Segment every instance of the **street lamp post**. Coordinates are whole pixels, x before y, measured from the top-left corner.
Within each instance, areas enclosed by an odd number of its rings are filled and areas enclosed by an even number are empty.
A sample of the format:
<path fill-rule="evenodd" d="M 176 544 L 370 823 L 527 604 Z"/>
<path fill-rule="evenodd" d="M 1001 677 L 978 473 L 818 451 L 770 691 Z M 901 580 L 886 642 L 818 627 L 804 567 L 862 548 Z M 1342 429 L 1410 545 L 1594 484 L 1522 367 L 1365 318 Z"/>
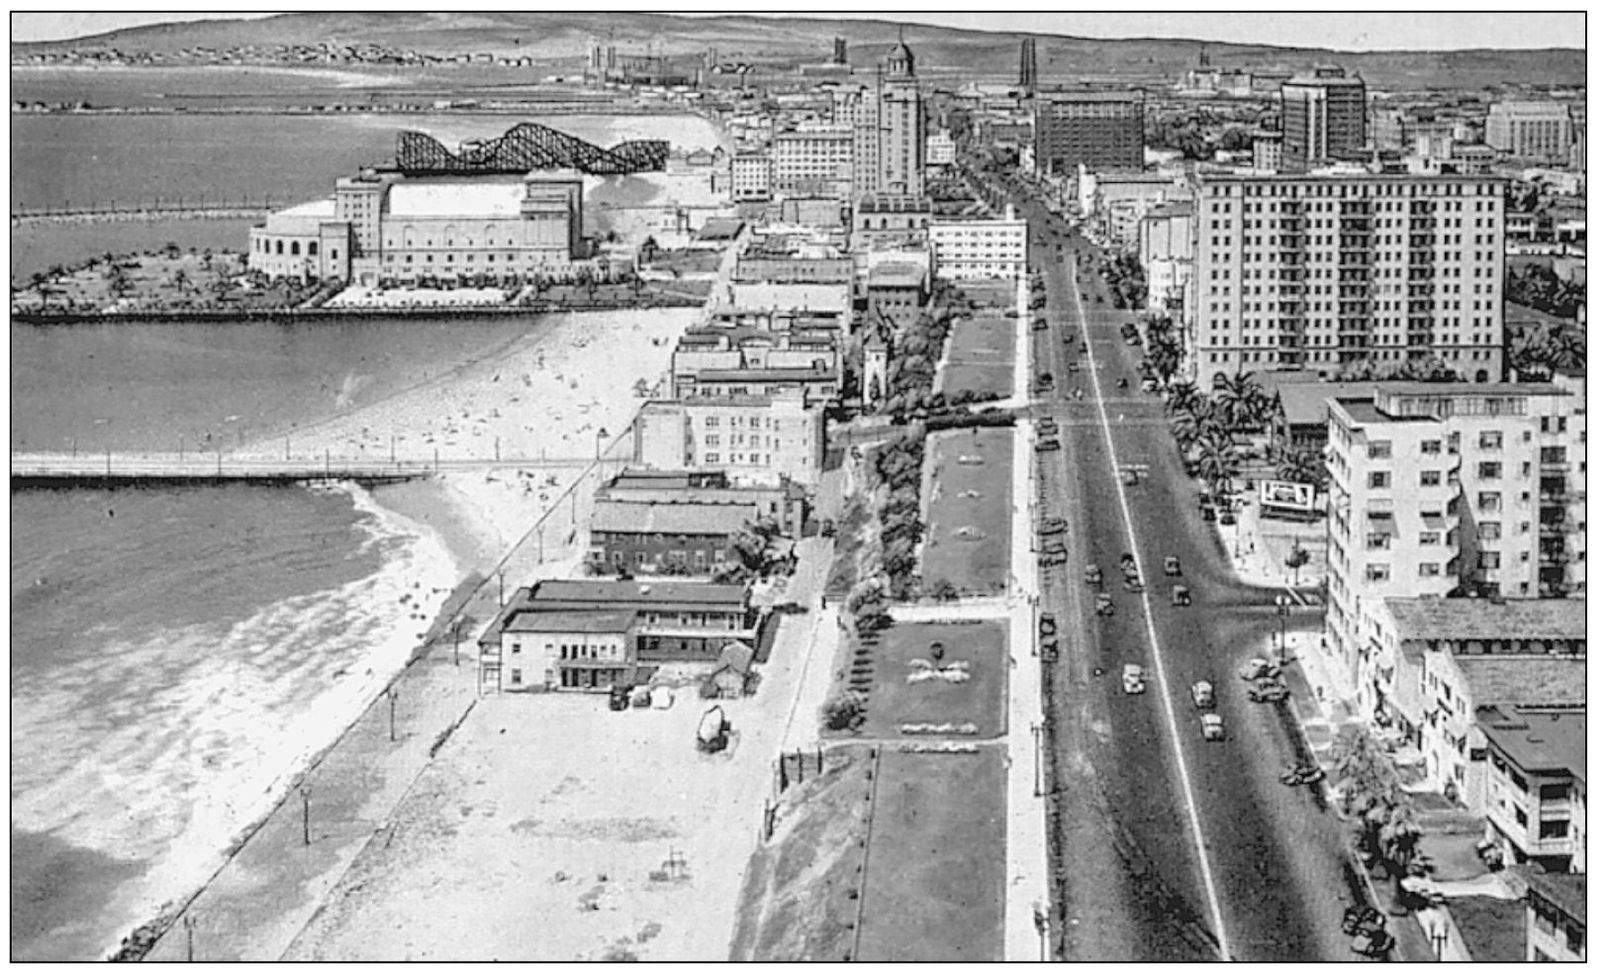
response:
<path fill-rule="evenodd" d="M 1041 763 L 1042 765 L 1041 743 L 1043 724 L 1037 722 L 1031 726 L 1034 743 L 1034 796 L 1039 797 L 1043 796 L 1042 786 Z"/>
<path fill-rule="evenodd" d="M 1277 612 L 1280 629 L 1279 637 L 1280 643 L 1280 666 L 1287 664 L 1286 620 L 1289 613 L 1290 599 L 1286 596 L 1281 594 L 1276 597 Z"/>

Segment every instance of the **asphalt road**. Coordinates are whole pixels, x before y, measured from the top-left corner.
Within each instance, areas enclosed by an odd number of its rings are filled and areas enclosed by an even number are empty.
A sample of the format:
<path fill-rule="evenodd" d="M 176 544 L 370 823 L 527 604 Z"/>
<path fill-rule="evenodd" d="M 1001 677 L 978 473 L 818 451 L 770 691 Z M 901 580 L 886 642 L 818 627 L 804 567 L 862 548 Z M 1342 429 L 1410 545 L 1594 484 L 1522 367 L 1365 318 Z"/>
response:
<path fill-rule="evenodd" d="M 1031 221 L 1032 263 L 1044 273 L 1049 331 L 1035 332 L 1035 369 L 1054 374 L 1054 391 L 1037 397 L 1033 411 L 1058 419 L 1062 450 L 1040 454 L 1040 502 L 1045 514 L 1065 517 L 1070 564 L 1044 569 L 1043 610 L 1058 614 L 1061 656 L 1047 677 L 1055 746 L 1052 854 L 1061 872 L 1057 956 L 1070 960 L 1351 960 L 1347 939 L 1337 927 L 1351 896 L 1344 875 L 1343 830 L 1312 791 L 1281 786 L 1277 776 L 1294 755 L 1295 734 L 1289 712 L 1248 701 L 1238 669 L 1278 628 L 1273 592 L 1237 583 L 1218 536 L 1197 514 L 1198 485 L 1187 477 L 1166 425 L 1160 396 L 1141 392 L 1136 372 L 1139 351 L 1121 341 L 1119 314 L 1097 276 L 1095 249 L 1057 220 L 1061 234 L 1051 235 L 1045 209 L 1016 201 Z M 1228 737 L 1222 743 L 1203 740 L 1189 685 L 1200 679 L 1214 682 Z M 1083 582 L 1083 566 L 1100 564 L 1117 613 L 1103 618 L 1094 614 L 1095 587 Z M 1119 558 L 1133 550 L 1148 588 L 1139 595 L 1122 589 Z M 1119 464 L 1147 464 L 1147 477 L 1124 488 L 1112 467 L 1102 406 Z M 1151 681 L 1143 695 L 1123 695 L 1120 670 L 1128 662 L 1142 665 Z M 1185 582 L 1194 600 L 1187 608 L 1170 604 L 1171 583 Z M 1314 627 L 1320 618 L 1314 610 L 1290 616 L 1289 628 Z M 1165 555 L 1181 558 L 1182 579 L 1162 575 Z M 1087 255 L 1089 270 L 1073 281 L 1078 255 Z M 1077 352 L 1087 326 L 1089 354 Z"/>

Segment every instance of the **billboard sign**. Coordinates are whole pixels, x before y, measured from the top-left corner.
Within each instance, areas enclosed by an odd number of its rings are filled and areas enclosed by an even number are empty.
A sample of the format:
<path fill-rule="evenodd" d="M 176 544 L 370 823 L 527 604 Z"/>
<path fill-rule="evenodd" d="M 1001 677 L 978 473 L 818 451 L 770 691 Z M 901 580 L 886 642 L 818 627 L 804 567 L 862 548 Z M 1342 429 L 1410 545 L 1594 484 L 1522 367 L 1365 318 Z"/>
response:
<path fill-rule="evenodd" d="M 1260 505 L 1263 509 L 1307 514 L 1314 513 L 1316 508 L 1316 489 L 1312 484 L 1277 480 L 1259 480 L 1258 484 Z"/>

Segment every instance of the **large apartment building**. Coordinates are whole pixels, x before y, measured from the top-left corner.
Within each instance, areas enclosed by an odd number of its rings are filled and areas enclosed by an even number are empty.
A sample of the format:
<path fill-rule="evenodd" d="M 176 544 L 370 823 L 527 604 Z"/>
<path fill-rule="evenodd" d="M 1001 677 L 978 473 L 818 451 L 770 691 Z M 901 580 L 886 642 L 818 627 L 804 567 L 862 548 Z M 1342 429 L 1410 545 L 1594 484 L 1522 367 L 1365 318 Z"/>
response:
<path fill-rule="evenodd" d="M 1331 376 L 1363 366 L 1385 371 L 1432 354 L 1469 380 L 1499 380 L 1503 373 L 1504 182 L 1494 177 L 1354 174 L 1204 175 L 1194 200 L 1195 286 L 1184 315 L 1190 377 L 1207 386 L 1217 377 L 1246 371 L 1311 370 Z"/>
<path fill-rule="evenodd" d="M 1281 163 L 1290 168 L 1302 169 L 1347 156 L 1362 149 L 1367 140 L 1367 102 L 1365 82 L 1358 76 L 1346 76 L 1341 68 L 1320 68 L 1311 74 L 1294 77 L 1281 87 L 1283 145 Z"/>
<path fill-rule="evenodd" d="M 1560 164 L 1568 162 L 1573 144 L 1573 122 L 1567 104 L 1547 101 L 1501 101 L 1490 104 L 1485 129 L 1485 142 L 1492 148 L 1508 154 Z"/>
<path fill-rule="evenodd" d="M 792 387 L 779 393 L 689 397 L 676 400 L 656 400 L 646 403 L 633 425 L 633 463 L 662 470 L 703 470 L 727 472 L 734 480 L 774 482 L 785 476 L 811 488 L 819 481 L 825 454 L 823 408 L 805 406 L 803 391 Z"/>
<path fill-rule="evenodd" d="M 1329 402 L 1328 635 L 1354 674 L 1375 629 L 1366 627 L 1368 608 L 1387 598 L 1445 595 L 1457 587 L 1485 598 L 1583 596 L 1585 586 L 1584 389 L 1547 384 L 1446 384 L 1384 383 L 1362 396 L 1346 396 L 1341 385 Z"/>
<path fill-rule="evenodd" d="M 772 147 L 774 162 L 770 187 L 775 191 L 795 193 L 822 193 L 834 196 L 846 196 L 852 183 L 854 164 L 854 132 L 852 126 L 839 124 L 810 124 L 776 134 Z"/>
<path fill-rule="evenodd" d="M 1024 218 L 1018 217 L 1013 207 L 1007 205 L 1002 219 L 936 220 L 930 226 L 929 233 L 936 276 L 946 279 L 1017 278 L 1025 272 L 1028 247 L 1028 223 Z"/>
<path fill-rule="evenodd" d="M 1145 104 L 1143 91 L 1072 91 L 1041 93 L 1037 97 L 1033 149 L 1037 171 L 1043 175 L 1075 176 L 1080 164 L 1094 171 L 1143 169 L 1144 160 L 1144 126 Z"/>

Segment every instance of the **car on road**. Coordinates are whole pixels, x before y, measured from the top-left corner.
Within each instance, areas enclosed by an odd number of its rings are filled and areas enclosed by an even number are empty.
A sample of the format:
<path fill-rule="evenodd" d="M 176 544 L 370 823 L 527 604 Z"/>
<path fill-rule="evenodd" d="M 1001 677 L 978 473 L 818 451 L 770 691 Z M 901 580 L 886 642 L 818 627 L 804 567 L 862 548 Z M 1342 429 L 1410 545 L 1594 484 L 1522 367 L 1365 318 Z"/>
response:
<path fill-rule="evenodd" d="M 1236 523 L 1236 514 L 1232 508 L 1223 507 L 1218 516 L 1219 521 L 1224 525 L 1232 525 Z"/>
<path fill-rule="evenodd" d="M 1084 579 L 1086 583 L 1094 585 L 1102 584 L 1103 580 L 1102 570 L 1098 565 L 1092 564 L 1085 566 L 1084 575 Z"/>
<path fill-rule="evenodd" d="M 1252 702 L 1271 703 L 1277 703 L 1287 700 L 1290 695 L 1290 690 L 1282 681 L 1271 678 L 1259 678 L 1252 682 L 1248 691 L 1248 697 Z"/>
<path fill-rule="evenodd" d="M 1061 447 L 1058 437 L 1047 437 L 1038 439 L 1034 444 L 1034 448 L 1036 452 L 1048 452 L 1059 451 Z"/>
<path fill-rule="evenodd" d="M 1032 327 L 1034 331 L 1044 331 L 1049 328 L 1047 320 L 1044 317 L 1040 316 L 1035 318 Z"/>
<path fill-rule="evenodd" d="M 1144 584 L 1141 578 L 1135 574 L 1129 574 L 1124 577 L 1123 585 L 1125 590 L 1134 593 L 1141 593 L 1144 589 Z"/>
<path fill-rule="evenodd" d="M 1039 523 L 1038 530 L 1038 534 L 1046 536 L 1065 533 L 1067 529 L 1067 523 L 1065 519 L 1060 517 L 1052 517 L 1044 519 Z"/>
<path fill-rule="evenodd" d="M 1264 678 L 1271 678 L 1280 675 L 1277 666 L 1264 657 L 1256 656 L 1248 660 L 1242 668 L 1240 674 L 1241 678 L 1248 681 L 1253 681 Z"/>
<path fill-rule="evenodd" d="M 1188 587 L 1182 584 L 1173 584 L 1171 591 L 1171 601 L 1174 606 L 1187 606 L 1191 605 L 1191 597 Z"/>
<path fill-rule="evenodd" d="M 1056 635 L 1057 631 L 1057 621 L 1056 616 L 1052 613 L 1043 613 L 1039 619 L 1039 633 L 1040 637 L 1052 637 Z"/>
<path fill-rule="evenodd" d="M 1067 564 L 1069 557 L 1064 551 L 1060 552 L 1049 552 L 1041 553 L 1039 557 L 1039 563 L 1040 567 L 1047 567 Z"/>
<path fill-rule="evenodd" d="M 1039 417 L 1035 424 L 1038 434 L 1050 435 L 1058 433 L 1059 426 L 1058 422 L 1054 417 Z"/>
<path fill-rule="evenodd" d="M 1353 953 L 1371 958 L 1384 959 L 1394 947 L 1395 940 L 1389 932 L 1381 929 L 1375 931 L 1359 934 L 1352 938 L 1351 949 Z"/>
<path fill-rule="evenodd" d="M 1174 555 L 1169 555 L 1164 558 L 1163 565 L 1164 574 L 1168 576 L 1180 576 L 1182 572 L 1179 558 Z"/>
<path fill-rule="evenodd" d="M 1076 338 L 1075 333 L 1068 329 L 1063 335 L 1062 340 L 1064 344 L 1071 344 Z"/>
<path fill-rule="evenodd" d="M 1037 382 L 1037 387 L 1040 392 L 1046 392 L 1052 390 L 1054 386 L 1054 379 L 1052 374 L 1048 372 L 1042 372 L 1038 375 Z"/>
<path fill-rule="evenodd" d="M 1206 680 L 1201 680 L 1194 683 L 1191 688 L 1191 697 L 1196 708 L 1202 710 L 1209 710 L 1214 708 L 1216 703 L 1213 683 Z"/>
<path fill-rule="evenodd" d="M 1222 715 L 1215 713 L 1203 713 L 1200 717 L 1200 726 L 1203 738 L 1208 741 L 1221 741 L 1225 739 L 1225 729 Z"/>
<path fill-rule="evenodd" d="M 1110 593 L 1102 592 L 1096 596 L 1096 615 L 1105 616 L 1113 615 L 1115 611 L 1114 603 Z"/>
<path fill-rule="evenodd" d="M 1131 695 L 1144 693 L 1145 687 L 1144 673 L 1141 666 L 1134 664 L 1126 664 L 1123 669 L 1122 680 L 1122 686 L 1124 693 Z"/>
<path fill-rule="evenodd" d="M 1060 541 L 1055 541 L 1051 543 L 1045 543 L 1040 549 L 1040 554 L 1053 554 L 1066 555 L 1068 551 L 1064 543 Z"/>
<path fill-rule="evenodd" d="M 1216 522 L 1217 516 L 1214 506 L 1208 504 L 1201 506 L 1200 512 L 1203 520 L 1207 522 Z"/>

